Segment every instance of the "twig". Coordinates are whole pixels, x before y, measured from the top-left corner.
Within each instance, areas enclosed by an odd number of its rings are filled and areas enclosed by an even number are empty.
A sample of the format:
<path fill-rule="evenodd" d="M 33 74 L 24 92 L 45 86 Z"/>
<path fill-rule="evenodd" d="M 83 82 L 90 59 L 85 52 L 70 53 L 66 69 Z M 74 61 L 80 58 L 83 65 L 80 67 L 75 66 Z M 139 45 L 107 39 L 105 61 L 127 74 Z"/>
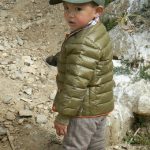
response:
<path fill-rule="evenodd" d="M 129 144 L 130 144 L 139 131 L 141 128 L 138 128 L 131 139 L 130 138 Z"/>
<path fill-rule="evenodd" d="M 12 139 L 11 139 L 9 131 L 7 129 L 7 134 L 8 140 L 10 144 L 12 150 L 16 150 L 15 149 Z"/>

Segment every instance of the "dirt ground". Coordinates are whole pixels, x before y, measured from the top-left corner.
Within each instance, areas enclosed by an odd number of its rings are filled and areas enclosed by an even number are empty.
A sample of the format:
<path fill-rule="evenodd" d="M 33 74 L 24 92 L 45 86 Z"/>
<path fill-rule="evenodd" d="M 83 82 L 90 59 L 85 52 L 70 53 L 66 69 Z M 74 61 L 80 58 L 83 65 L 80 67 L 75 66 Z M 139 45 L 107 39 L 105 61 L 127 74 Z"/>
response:
<path fill-rule="evenodd" d="M 54 54 L 59 51 L 66 32 L 67 32 L 67 26 L 63 20 L 62 5 L 54 6 L 49 6 L 48 1 L 34 0 L 1 0 L 0 3 L 0 71 L 0 150 L 59 150 L 61 138 L 56 136 L 53 126 L 54 115 L 51 111 L 51 106 L 57 89 L 56 86 L 55 79 L 57 71 L 55 67 L 51 67 L 46 64 L 45 59 L 50 55 Z M 144 150 L 144 147 L 132 147 L 128 145 L 117 145 L 119 146 L 107 148 L 109 149 L 120 150 L 124 149 L 133 150 L 139 149 Z M 18 112 L 22 110 L 31 111 L 22 115 Z M 38 120 L 38 115 L 43 115 L 43 117 Z"/>

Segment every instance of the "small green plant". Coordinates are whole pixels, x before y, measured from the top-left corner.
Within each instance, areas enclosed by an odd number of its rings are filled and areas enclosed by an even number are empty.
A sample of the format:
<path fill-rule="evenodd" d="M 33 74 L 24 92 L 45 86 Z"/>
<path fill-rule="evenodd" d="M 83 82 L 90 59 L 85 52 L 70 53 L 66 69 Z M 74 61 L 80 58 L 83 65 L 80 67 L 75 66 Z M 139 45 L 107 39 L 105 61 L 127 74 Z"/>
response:
<path fill-rule="evenodd" d="M 125 138 L 124 139 L 125 142 L 129 144 L 136 145 L 134 144 L 138 145 L 136 144 L 141 145 L 145 145 L 150 146 L 150 129 L 149 124 L 150 126 L 150 120 L 149 120 L 145 117 L 137 115 L 135 115 L 135 123 L 134 123 L 132 131 L 128 131 Z"/>
<path fill-rule="evenodd" d="M 110 19 L 106 22 L 104 22 L 104 24 L 108 32 L 110 30 L 118 24 L 116 20 L 118 19 L 113 18 L 111 19 Z"/>
<path fill-rule="evenodd" d="M 140 67 L 140 70 L 139 74 L 140 78 L 142 78 L 146 80 L 150 80 L 150 65 L 145 67 L 143 66 L 144 67 Z"/>
<path fill-rule="evenodd" d="M 128 75 L 131 74 L 132 69 L 131 71 L 131 65 L 129 61 L 127 60 L 121 60 L 121 62 L 122 66 L 120 67 L 114 67 L 114 73 L 119 75 L 120 74 L 124 74 Z"/>

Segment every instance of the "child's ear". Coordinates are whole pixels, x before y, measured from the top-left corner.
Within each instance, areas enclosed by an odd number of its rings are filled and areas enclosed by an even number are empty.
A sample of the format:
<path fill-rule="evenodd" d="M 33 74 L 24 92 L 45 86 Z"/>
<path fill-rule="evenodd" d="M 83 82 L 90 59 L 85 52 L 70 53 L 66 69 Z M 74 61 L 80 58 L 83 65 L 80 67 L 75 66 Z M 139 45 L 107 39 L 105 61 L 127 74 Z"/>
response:
<path fill-rule="evenodd" d="M 100 16 L 103 12 L 104 11 L 104 7 L 102 6 L 98 6 L 96 9 L 96 17 Z"/>

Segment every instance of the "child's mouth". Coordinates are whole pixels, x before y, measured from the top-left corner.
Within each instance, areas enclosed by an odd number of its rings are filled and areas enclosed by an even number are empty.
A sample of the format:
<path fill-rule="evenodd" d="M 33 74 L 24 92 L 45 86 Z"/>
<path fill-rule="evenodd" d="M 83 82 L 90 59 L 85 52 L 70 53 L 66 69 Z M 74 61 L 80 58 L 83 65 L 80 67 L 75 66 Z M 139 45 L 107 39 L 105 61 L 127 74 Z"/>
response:
<path fill-rule="evenodd" d="M 71 25 L 74 25 L 76 23 L 72 21 L 67 22 Z"/>

